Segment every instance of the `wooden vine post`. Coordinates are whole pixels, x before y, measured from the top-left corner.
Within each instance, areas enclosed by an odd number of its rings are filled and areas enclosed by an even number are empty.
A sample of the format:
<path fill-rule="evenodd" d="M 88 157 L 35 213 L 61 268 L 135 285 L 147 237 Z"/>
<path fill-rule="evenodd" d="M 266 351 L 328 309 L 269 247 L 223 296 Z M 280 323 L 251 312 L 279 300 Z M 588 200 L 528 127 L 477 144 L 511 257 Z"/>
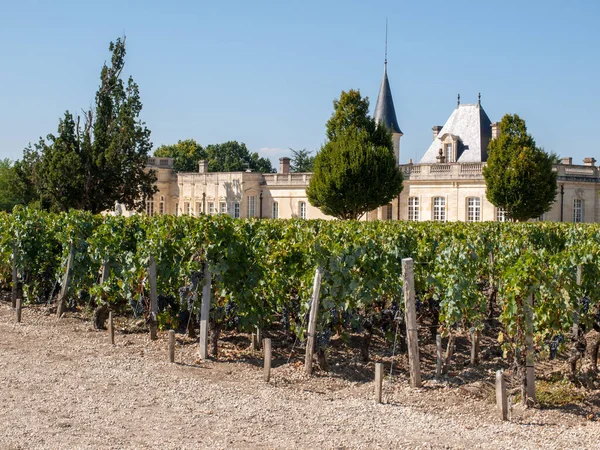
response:
<path fill-rule="evenodd" d="M 200 357 L 205 360 L 208 358 L 208 341 L 209 319 L 211 300 L 211 274 L 208 267 L 207 261 L 204 265 L 204 284 L 202 294 L 200 329 L 200 338 L 199 343 L 200 349 Z"/>
<path fill-rule="evenodd" d="M 153 256 L 149 256 L 149 261 L 148 272 L 150 287 L 150 317 L 149 321 L 150 337 L 151 340 L 156 340 L 158 337 L 157 333 L 158 331 L 158 302 L 157 293 L 156 266 L 156 262 Z"/>
<path fill-rule="evenodd" d="M 402 262 L 403 294 L 404 294 L 406 323 L 409 360 L 410 382 L 411 387 L 416 388 L 421 387 L 421 380 L 419 356 L 418 341 L 418 335 L 416 317 L 415 295 L 414 282 L 414 263 L 412 258 L 404 258 Z"/>
<path fill-rule="evenodd" d="M 262 336 L 261 330 L 257 325 L 256 330 L 256 337 L 257 347 L 256 349 L 257 351 L 261 349 L 261 345 L 263 341 Z"/>
<path fill-rule="evenodd" d="M 575 300 L 573 315 L 573 321 L 571 341 L 571 354 L 569 359 L 571 372 L 572 376 L 575 376 L 577 369 L 577 361 L 582 358 L 578 348 L 580 337 L 579 328 L 581 303 L 580 299 L 583 297 L 579 297 Z M 577 265 L 576 282 L 580 288 L 582 285 L 583 265 Z"/>
<path fill-rule="evenodd" d="M 375 403 L 382 403 L 382 396 L 383 374 L 383 363 L 376 363 L 375 366 Z"/>
<path fill-rule="evenodd" d="M 580 310 L 579 299 L 577 299 L 577 302 L 574 308 L 573 326 L 572 331 L 573 339 L 576 341 L 579 337 L 579 332 Z M 582 281 L 583 269 L 582 265 L 578 265 L 576 275 L 576 282 L 578 286 L 582 287 Z"/>
<path fill-rule="evenodd" d="M 115 345 L 115 338 L 114 340 L 115 333 L 114 328 L 113 315 L 112 311 L 109 311 L 108 326 L 109 342 L 111 345 Z"/>
<path fill-rule="evenodd" d="M 272 352 L 271 339 L 266 337 L 263 341 L 264 361 L 264 371 L 263 378 L 265 382 L 269 382 L 270 378 L 271 365 L 272 357 Z"/>
<path fill-rule="evenodd" d="M 480 331 L 474 329 L 470 331 L 471 339 L 471 366 L 477 365 L 479 361 L 479 351 Z"/>
<path fill-rule="evenodd" d="M 308 330 L 307 337 L 308 335 L 305 358 L 305 367 L 306 373 L 310 376 L 312 373 L 312 367 L 316 333 L 316 325 L 319 306 L 319 298 L 322 273 L 322 269 L 318 267 L 316 268 L 313 286 L 313 292 L 310 310 Z"/>
<path fill-rule="evenodd" d="M 70 285 L 71 281 L 72 274 L 75 254 L 73 241 L 69 246 L 69 252 L 66 270 L 64 277 L 62 286 L 57 303 L 57 310 L 56 315 L 59 320 L 64 312 Z"/>
<path fill-rule="evenodd" d="M 170 329 L 168 333 L 169 337 L 169 359 L 170 363 L 174 363 L 175 361 L 175 331 Z"/>
<path fill-rule="evenodd" d="M 18 287 L 18 267 L 17 263 L 18 249 L 16 242 L 13 246 L 12 270 L 12 307 L 13 309 L 17 307 Z"/>
<path fill-rule="evenodd" d="M 15 313 L 16 311 L 16 322 L 19 323 L 21 322 L 22 311 L 21 302 L 21 297 L 17 298 Z"/>
<path fill-rule="evenodd" d="M 536 399 L 535 390 L 534 358 L 533 334 L 534 330 L 533 327 L 533 293 L 527 297 L 525 312 L 526 328 L 526 393 L 528 398 L 534 403 Z"/>
<path fill-rule="evenodd" d="M 436 334 L 436 378 L 438 381 L 441 377 L 442 373 L 443 358 L 442 360 L 442 339 L 440 334 Z"/>
<path fill-rule="evenodd" d="M 507 420 L 508 416 L 508 401 L 506 389 L 506 383 L 501 369 L 496 372 L 496 402 L 497 406 L 498 414 L 501 420 Z"/>
<path fill-rule="evenodd" d="M 110 275 L 110 265 L 109 261 L 104 261 L 102 265 L 102 272 L 101 277 L 100 284 L 104 284 L 108 279 Z"/>

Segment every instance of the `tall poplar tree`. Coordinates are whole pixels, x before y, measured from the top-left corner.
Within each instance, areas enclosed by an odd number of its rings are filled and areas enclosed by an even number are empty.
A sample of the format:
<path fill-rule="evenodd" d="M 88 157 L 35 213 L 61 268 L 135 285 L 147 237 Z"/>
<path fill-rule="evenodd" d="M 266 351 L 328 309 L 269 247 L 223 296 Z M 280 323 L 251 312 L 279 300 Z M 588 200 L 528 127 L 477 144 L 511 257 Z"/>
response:
<path fill-rule="evenodd" d="M 342 219 L 359 219 L 366 213 L 386 204 L 399 195 L 402 189 L 403 176 L 395 160 L 391 132 L 383 125 L 378 125 L 368 113 L 369 107 L 368 98 L 362 98 L 358 90 L 343 92 L 338 100 L 334 100 L 334 111 L 327 124 L 327 141 L 315 158 L 314 171 L 307 190 L 308 200 L 325 214 Z"/>
<path fill-rule="evenodd" d="M 506 114 L 499 124 L 500 130 L 499 136 L 491 141 L 488 148 L 488 160 L 483 172 L 486 183 L 488 200 L 497 207 L 504 209 L 508 217 L 517 221 L 525 221 L 529 219 L 539 217 L 550 209 L 555 200 L 557 192 L 557 174 L 552 170 L 556 157 L 547 153 L 542 149 L 537 147 L 534 139 L 527 131 L 525 121 L 517 115 Z"/>
<path fill-rule="evenodd" d="M 145 169 L 151 147 L 150 132 L 140 118 L 142 107 L 138 86 L 131 77 L 125 83 L 121 77 L 125 62 L 125 40 L 119 38 L 109 46 L 111 57 L 110 64 L 105 63 L 101 71 L 99 88 L 96 94 L 94 107 L 86 112 L 83 118 L 75 118 L 67 111 L 59 122 L 58 135 L 52 135 L 25 149 L 23 160 L 15 165 L 21 187 L 30 201 L 34 201 L 49 209 L 63 211 L 72 208 L 88 210 L 97 213 L 110 209 L 118 202 L 133 210 L 143 209 L 146 200 L 156 191 L 154 184 L 156 177 L 155 173 Z"/>

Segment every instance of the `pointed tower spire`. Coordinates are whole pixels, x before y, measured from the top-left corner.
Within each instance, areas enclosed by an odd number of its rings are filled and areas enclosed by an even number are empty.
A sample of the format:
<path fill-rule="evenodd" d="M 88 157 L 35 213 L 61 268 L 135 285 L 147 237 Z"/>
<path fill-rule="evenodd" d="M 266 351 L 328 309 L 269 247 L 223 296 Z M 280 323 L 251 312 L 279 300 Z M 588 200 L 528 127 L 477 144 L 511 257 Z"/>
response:
<path fill-rule="evenodd" d="M 388 32 L 387 21 L 386 17 L 385 57 L 384 58 L 384 73 L 373 117 L 377 123 L 382 123 L 388 127 L 393 133 L 402 133 L 398 124 L 397 120 L 387 73 L 387 36 Z"/>
<path fill-rule="evenodd" d="M 384 67 L 387 67 L 387 49 L 388 31 L 388 20 L 386 16 L 386 23 L 385 42 L 385 52 L 384 63 Z"/>

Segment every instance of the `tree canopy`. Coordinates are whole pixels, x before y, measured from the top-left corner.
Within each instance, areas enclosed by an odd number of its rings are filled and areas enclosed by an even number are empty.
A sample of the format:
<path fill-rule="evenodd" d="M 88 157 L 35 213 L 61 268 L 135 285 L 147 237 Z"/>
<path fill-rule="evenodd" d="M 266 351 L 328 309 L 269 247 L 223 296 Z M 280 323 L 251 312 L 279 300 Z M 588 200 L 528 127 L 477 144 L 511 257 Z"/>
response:
<path fill-rule="evenodd" d="M 207 157 L 205 149 L 193 139 L 187 139 L 185 140 L 180 140 L 175 144 L 167 145 L 163 145 L 157 148 L 154 152 L 154 156 L 159 157 L 170 157 L 174 159 L 173 164 L 173 169 L 177 172 L 193 172 L 198 171 L 198 161 L 207 159 Z"/>
<path fill-rule="evenodd" d="M 57 135 L 49 135 L 34 145 L 30 145 L 24 150 L 23 159 L 15 165 L 19 188 L 27 203 L 35 202 L 47 209 L 62 211 L 72 208 L 88 210 L 97 213 L 112 208 L 116 202 L 124 204 L 127 208 L 137 210 L 143 208 L 145 202 L 155 191 L 155 173 L 145 169 L 151 147 L 150 132 L 140 118 L 142 107 L 138 86 L 131 77 L 125 83 L 121 77 L 125 62 L 125 38 L 110 43 L 111 60 L 108 66 L 105 62 L 100 75 L 100 86 L 96 94 L 94 108 L 84 112 L 83 123 L 80 117 L 74 117 L 68 110 L 59 122 Z"/>
<path fill-rule="evenodd" d="M 208 145 L 205 149 L 193 139 L 188 139 L 172 145 L 164 145 L 158 148 L 153 154 L 158 157 L 170 157 L 174 158 L 174 171 L 181 171 L 194 172 L 198 171 L 198 161 L 207 159 L 209 172 L 219 172 L 244 171 L 249 169 L 256 172 L 265 173 L 269 173 L 273 171 L 272 165 L 269 159 L 259 156 L 257 152 L 250 153 L 245 144 L 234 141 L 230 141 L 220 144 Z"/>
<path fill-rule="evenodd" d="M 11 211 L 15 205 L 23 203 L 23 199 L 20 194 L 20 191 L 16 187 L 18 181 L 15 168 L 12 162 L 7 158 L 3 159 L 0 159 L 0 210 L 5 211 Z"/>
<path fill-rule="evenodd" d="M 314 164 L 315 156 L 311 155 L 312 152 L 305 149 L 300 150 L 296 150 L 289 148 L 292 153 L 292 157 L 290 163 L 290 170 L 295 173 L 312 172 L 314 169 Z"/>
<path fill-rule="evenodd" d="M 307 195 L 311 204 L 319 208 L 323 213 L 342 219 L 358 219 L 368 212 L 388 203 L 401 193 L 403 178 L 394 156 L 391 132 L 383 125 L 379 125 L 368 115 L 369 105 L 368 98 L 362 98 L 359 91 L 342 92 L 339 100 L 334 100 L 334 111 L 327 124 L 327 141 L 315 158 L 314 171 L 307 190 Z"/>
<path fill-rule="evenodd" d="M 333 101 L 334 111 L 326 125 L 326 136 L 329 141 L 334 140 L 339 134 L 344 132 L 349 129 L 357 129 L 366 132 L 371 142 L 376 146 L 390 147 L 393 153 L 393 144 L 391 138 L 391 131 L 382 125 L 378 125 L 375 121 L 369 114 L 369 101 L 368 97 L 362 98 L 359 90 L 349 90 L 348 92 L 342 91 L 340 98 Z"/>
<path fill-rule="evenodd" d="M 532 218 L 536 218 L 549 211 L 556 197 L 557 183 L 557 175 L 551 168 L 557 156 L 546 153 L 543 149 L 537 147 L 534 139 L 527 131 L 525 121 L 517 115 L 506 114 L 500 123 L 500 133 L 498 137 L 490 142 L 488 150 L 488 160 L 483 172 L 487 187 L 487 197 L 492 204 L 504 210 L 509 218 L 518 221 L 525 221 Z"/>

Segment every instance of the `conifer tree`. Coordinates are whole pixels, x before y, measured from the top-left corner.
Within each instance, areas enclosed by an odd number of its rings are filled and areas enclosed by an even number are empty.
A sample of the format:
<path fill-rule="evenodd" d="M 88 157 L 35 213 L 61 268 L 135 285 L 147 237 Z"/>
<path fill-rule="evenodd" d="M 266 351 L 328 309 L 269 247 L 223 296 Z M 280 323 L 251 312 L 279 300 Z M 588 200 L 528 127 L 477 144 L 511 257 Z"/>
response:
<path fill-rule="evenodd" d="M 490 142 L 488 149 L 488 160 L 483 172 L 487 187 L 487 199 L 497 207 L 504 209 L 508 217 L 517 221 L 525 221 L 532 218 L 536 218 L 549 211 L 556 198 L 557 184 L 557 174 L 551 169 L 556 158 L 552 155 L 537 147 L 534 139 L 527 131 L 525 121 L 517 115 L 510 115 L 506 114 L 500 123 L 500 133 L 498 137 Z"/>
<path fill-rule="evenodd" d="M 305 149 L 297 150 L 290 148 L 292 155 L 290 167 L 291 172 L 297 173 L 308 172 L 312 172 L 314 169 L 314 164 L 315 156 L 311 155 L 312 152 Z"/>
<path fill-rule="evenodd" d="M 359 219 L 366 213 L 388 203 L 401 193 L 403 178 L 394 156 L 391 132 L 383 125 L 379 125 L 368 115 L 369 105 L 368 98 L 362 98 L 359 91 L 342 92 L 339 100 L 334 100 L 334 112 L 327 123 L 327 141 L 315 158 L 314 171 L 307 190 L 307 195 L 311 204 L 319 208 L 323 213 L 342 219 Z"/>
<path fill-rule="evenodd" d="M 67 111 L 59 124 L 57 136 L 52 135 L 25 149 L 22 161 L 15 166 L 21 188 L 30 202 L 38 202 L 45 208 L 62 211 L 72 208 L 83 209 L 98 213 L 112 208 L 117 201 L 134 210 L 142 209 L 146 201 L 155 191 L 156 173 L 145 169 L 151 147 L 150 132 L 140 118 L 142 106 L 138 87 L 131 77 L 125 83 L 121 77 L 125 62 L 125 39 L 118 39 L 108 47 L 112 54 L 110 65 L 104 64 L 100 74 L 101 82 L 95 98 L 95 107 L 85 112 L 82 126 L 80 117 L 75 118 Z"/>

